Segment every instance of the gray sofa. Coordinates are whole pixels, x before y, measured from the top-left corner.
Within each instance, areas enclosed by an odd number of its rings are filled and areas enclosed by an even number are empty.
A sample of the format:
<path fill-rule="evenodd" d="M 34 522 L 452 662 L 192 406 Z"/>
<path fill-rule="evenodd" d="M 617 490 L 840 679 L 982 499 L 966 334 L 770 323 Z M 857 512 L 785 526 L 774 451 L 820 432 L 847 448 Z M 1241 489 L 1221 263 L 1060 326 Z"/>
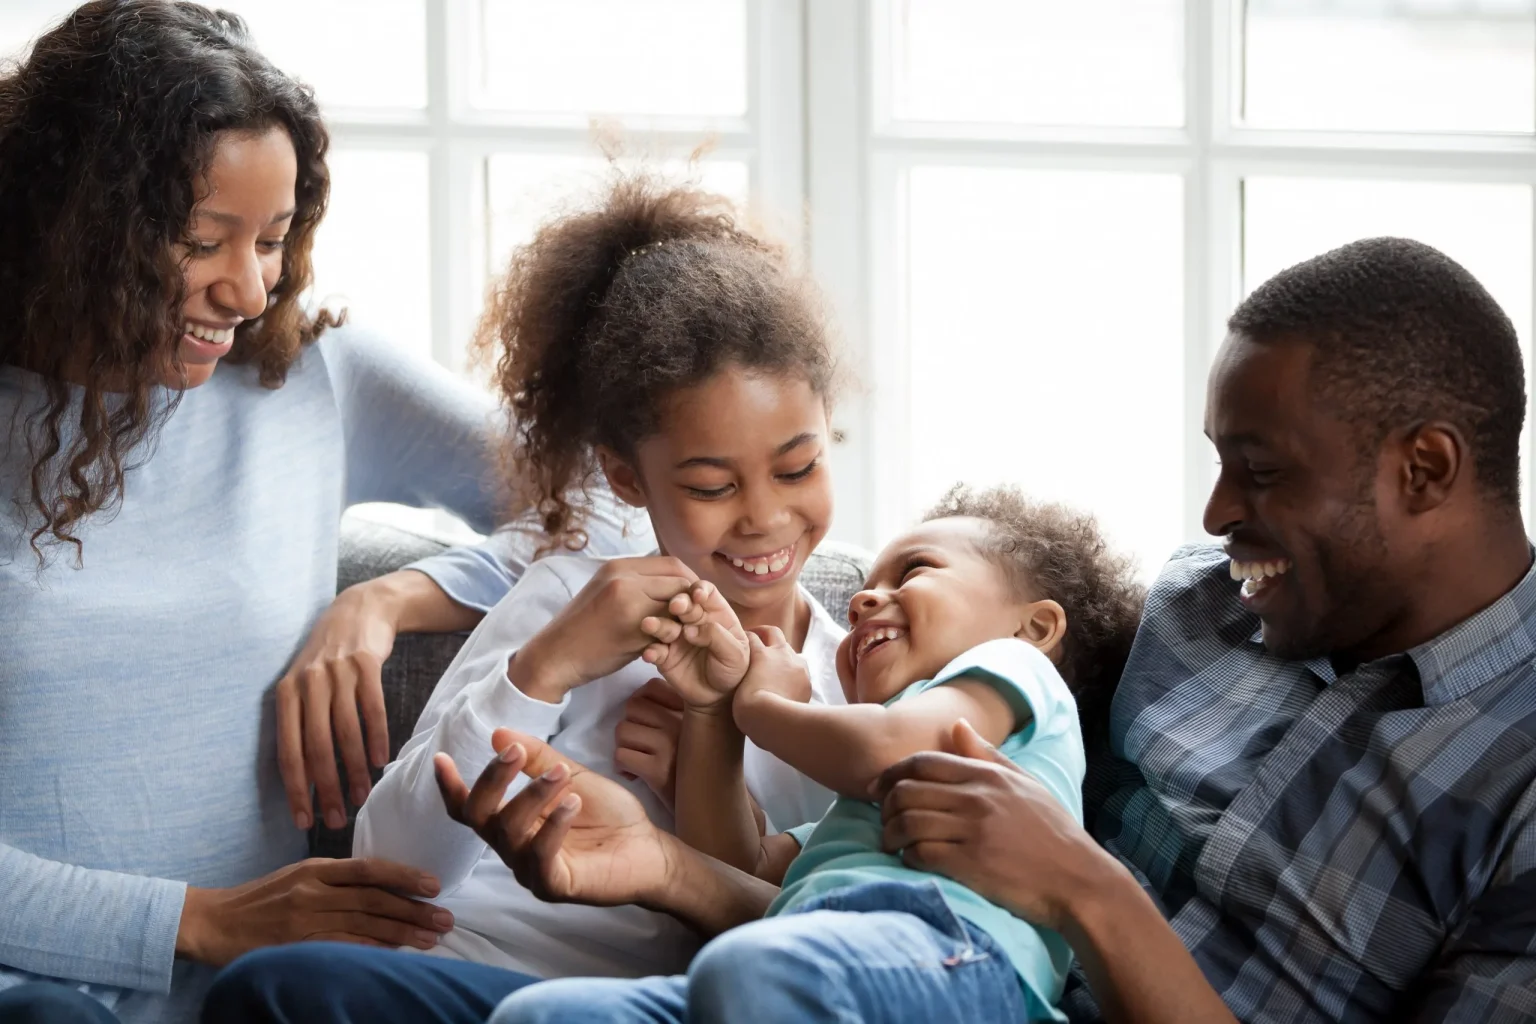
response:
<path fill-rule="evenodd" d="M 392 758 L 412 734 L 415 724 L 433 689 L 463 643 L 463 634 L 406 634 L 398 637 L 392 654 L 382 669 L 382 678 Z M 338 590 L 384 574 L 444 549 L 443 542 L 403 530 L 349 518 L 342 525 Z M 871 561 L 866 553 L 845 545 L 824 542 L 809 561 L 801 579 L 807 588 L 840 621 L 864 579 Z M 336 831 L 317 825 L 309 837 L 313 855 L 343 857 L 350 854 L 353 808 L 349 808 L 347 827 Z"/>

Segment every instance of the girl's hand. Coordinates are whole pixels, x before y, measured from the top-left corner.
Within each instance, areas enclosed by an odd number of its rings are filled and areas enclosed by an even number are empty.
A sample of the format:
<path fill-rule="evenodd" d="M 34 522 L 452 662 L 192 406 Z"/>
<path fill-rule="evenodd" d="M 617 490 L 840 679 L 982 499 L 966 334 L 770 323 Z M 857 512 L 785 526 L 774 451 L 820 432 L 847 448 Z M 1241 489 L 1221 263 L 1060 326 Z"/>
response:
<path fill-rule="evenodd" d="M 750 662 L 746 674 L 736 692 L 735 699 L 738 704 L 750 700 L 763 693 L 771 693 L 799 703 L 809 703 L 813 692 L 810 675 L 804 658 L 793 649 L 779 628 L 770 626 L 754 628 L 749 634 Z"/>
<path fill-rule="evenodd" d="M 624 787 L 566 758 L 541 741 L 501 727 L 492 734 L 493 758 L 471 789 L 464 784 L 451 757 L 439 752 L 434 761 L 438 784 L 450 817 L 474 830 L 512 870 L 518 881 L 544 901 L 618 906 L 647 900 L 667 890 L 673 865 L 668 849 L 671 838 L 651 823 L 639 801 Z M 504 800 L 505 793 L 520 771 L 528 775 L 532 782 L 510 800 Z"/>
<path fill-rule="evenodd" d="M 663 679 L 653 679 L 636 691 L 625 704 L 625 716 L 616 729 L 615 763 L 624 776 L 644 781 L 669 810 L 675 809 L 675 770 L 684 706 L 682 697 Z"/>
<path fill-rule="evenodd" d="M 749 656 L 748 638 L 733 610 L 714 585 L 700 581 L 687 592 L 673 597 L 666 607 L 666 615 L 651 615 L 642 620 L 639 627 L 654 640 L 643 652 L 643 659 L 656 667 L 692 710 L 711 711 L 724 707 L 748 670 Z"/>
<path fill-rule="evenodd" d="M 529 697 L 557 704 L 569 690 L 615 672 L 640 655 L 653 640 L 639 628 L 644 618 L 666 614 L 667 603 L 699 581 L 695 573 L 677 559 L 666 555 L 608 560 L 574 598 L 514 656 L 508 670 L 509 680 Z"/>

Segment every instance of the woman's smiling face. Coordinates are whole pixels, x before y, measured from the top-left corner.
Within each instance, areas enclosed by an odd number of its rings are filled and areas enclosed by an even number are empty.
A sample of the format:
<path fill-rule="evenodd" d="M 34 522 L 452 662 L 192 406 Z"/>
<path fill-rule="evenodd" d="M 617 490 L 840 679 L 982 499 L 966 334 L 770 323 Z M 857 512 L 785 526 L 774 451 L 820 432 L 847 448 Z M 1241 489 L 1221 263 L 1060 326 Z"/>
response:
<path fill-rule="evenodd" d="M 657 432 L 636 445 L 633 467 L 608 450 L 601 457 L 614 491 L 630 503 L 647 508 L 660 546 L 718 587 L 730 603 L 749 620 L 751 611 L 778 608 L 795 594 L 799 573 L 832 522 L 833 491 L 825 454 L 830 440 L 826 401 L 801 377 L 729 366 L 695 387 L 675 393 L 665 405 Z"/>

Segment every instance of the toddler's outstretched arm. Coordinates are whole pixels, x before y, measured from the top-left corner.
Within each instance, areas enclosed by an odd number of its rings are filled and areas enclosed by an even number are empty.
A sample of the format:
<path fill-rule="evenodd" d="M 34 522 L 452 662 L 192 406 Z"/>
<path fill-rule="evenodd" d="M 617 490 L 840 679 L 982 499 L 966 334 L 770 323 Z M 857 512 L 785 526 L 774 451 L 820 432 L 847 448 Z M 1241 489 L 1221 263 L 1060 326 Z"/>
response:
<path fill-rule="evenodd" d="M 750 636 L 751 664 L 732 701 L 733 719 L 747 738 L 812 779 L 846 797 L 868 800 L 873 783 L 885 769 L 916 752 L 941 750 L 954 725 L 963 717 L 988 741 L 997 744 L 1018 728 L 1013 708 L 991 683 L 963 678 L 936 687 L 888 707 L 875 704 L 835 706 L 808 703 L 809 679 L 804 663 L 777 630 L 767 630 L 765 638 L 755 632 Z"/>

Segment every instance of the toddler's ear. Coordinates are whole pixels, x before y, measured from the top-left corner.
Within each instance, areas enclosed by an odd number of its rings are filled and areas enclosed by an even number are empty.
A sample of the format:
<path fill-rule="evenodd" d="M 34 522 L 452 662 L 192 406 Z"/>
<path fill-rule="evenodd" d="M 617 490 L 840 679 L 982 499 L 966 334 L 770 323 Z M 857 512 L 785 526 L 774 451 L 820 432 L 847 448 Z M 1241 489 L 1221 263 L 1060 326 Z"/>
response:
<path fill-rule="evenodd" d="M 1061 642 L 1065 634 L 1067 625 L 1065 611 L 1059 603 L 1053 600 L 1046 599 L 1033 602 L 1023 606 L 1020 626 L 1014 635 L 1036 647 L 1049 656 L 1053 662 L 1058 661 L 1061 653 Z"/>

